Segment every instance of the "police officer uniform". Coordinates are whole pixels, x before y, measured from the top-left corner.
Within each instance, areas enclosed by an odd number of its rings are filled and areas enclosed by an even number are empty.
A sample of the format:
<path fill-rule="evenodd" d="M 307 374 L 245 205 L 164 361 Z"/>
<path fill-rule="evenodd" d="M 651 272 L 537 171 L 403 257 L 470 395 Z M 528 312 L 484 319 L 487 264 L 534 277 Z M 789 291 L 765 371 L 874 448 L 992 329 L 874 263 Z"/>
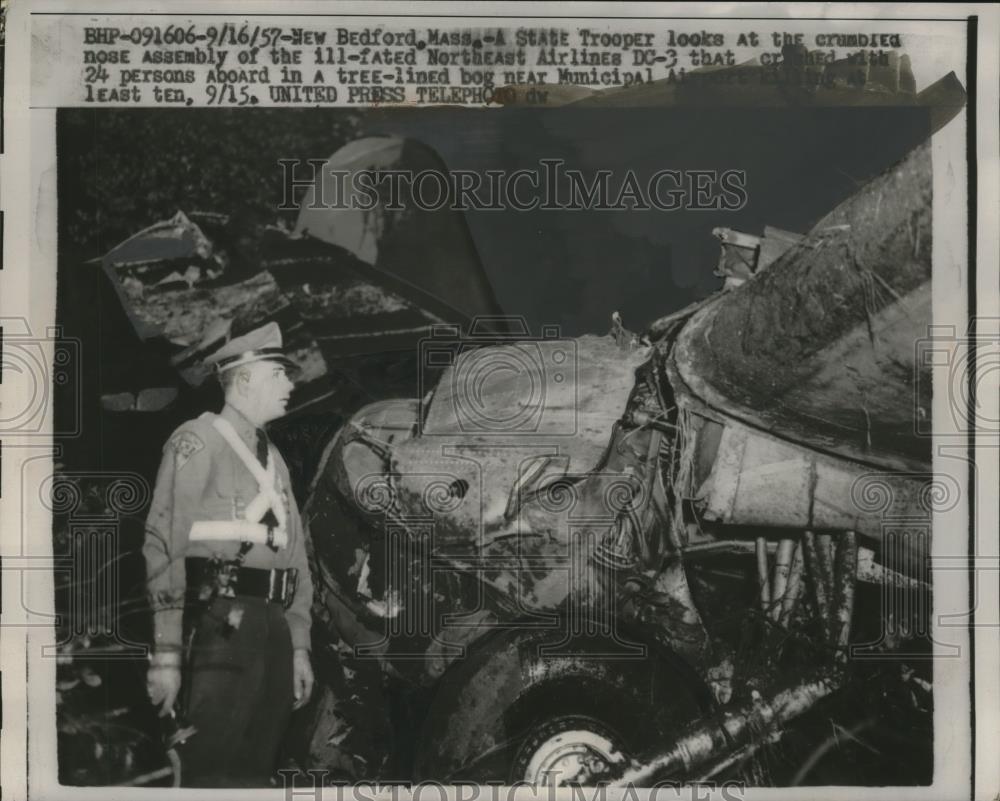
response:
<path fill-rule="evenodd" d="M 306 535 L 292 491 L 288 467 L 261 430 L 228 403 L 219 414 L 206 413 L 179 426 L 165 445 L 147 523 L 144 551 L 154 622 L 154 654 L 176 653 L 182 657 L 181 708 L 196 732 L 180 748 L 185 786 L 266 786 L 273 774 L 276 754 L 290 717 L 293 701 L 293 648 L 310 648 L 310 609 L 313 594 L 306 554 Z M 262 359 L 284 362 L 279 328 L 274 323 L 231 341 L 208 360 L 221 371 Z"/>

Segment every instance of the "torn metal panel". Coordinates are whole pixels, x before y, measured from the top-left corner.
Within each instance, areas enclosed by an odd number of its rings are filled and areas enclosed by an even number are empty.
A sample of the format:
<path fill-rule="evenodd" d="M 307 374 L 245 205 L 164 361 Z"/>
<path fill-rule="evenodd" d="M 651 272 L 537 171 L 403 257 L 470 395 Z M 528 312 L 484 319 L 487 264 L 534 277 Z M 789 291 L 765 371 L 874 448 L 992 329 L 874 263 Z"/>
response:
<path fill-rule="evenodd" d="M 801 242 L 804 237 L 800 234 L 782 230 L 769 225 L 764 227 L 764 234 L 760 241 L 760 247 L 757 262 L 757 271 L 764 270 L 793 247 Z"/>
<path fill-rule="evenodd" d="M 635 382 L 635 371 L 649 356 L 648 348 L 618 345 L 612 336 L 588 336 L 568 338 L 558 337 L 507 342 L 494 340 L 488 347 L 478 347 L 474 339 L 455 344 L 464 346 L 437 385 L 422 427 L 424 436 L 464 435 L 466 440 L 478 435 L 490 437 L 495 443 L 508 446 L 529 437 L 534 442 L 557 441 L 571 453 L 580 448 L 580 462 L 571 465 L 572 470 L 593 466 L 605 445 L 611 424 L 620 417 Z"/>
<path fill-rule="evenodd" d="M 763 236 L 756 236 L 729 228 L 719 227 L 713 229 L 713 235 L 720 240 L 722 245 L 718 264 L 713 274 L 725 278 L 724 290 L 735 289 L 758 272 L 765 269 L 782 255 L 800 242 L 804 236 L 769 226 L 765 226 Z"/>
<path fill-rule="evenodd" d="M 104 262 L 115 267 L 120 272 L 142 275 L 165 263 L 185 259 L 211 260 L 215 255 L 212 244 L 198 225 L 190 220 L 182 211 L 178 212 L 168 220 L 159 221 L 135 234 L 116 246 L 104 256 Z"/>
<path fill-rule="evenodd" d="M 432 211 L 413 202 L 409 195 L 392 194 L 381 184 L 376 198 L 358 191 L 353 181 L 346 178 L 362 171 L 408 170 L 414 175 L 426 170 L 447 175 L 445 164 L 433 149 L 414 140 L 391 136 L 369 136 L 350 142 L 333 154 L 319 170 L 314 183 L 303 198 L 294 234 L 310 237 L 346 250 L 363 262 L 435 299 L 446 310 L 441 314 L 446 320 L 471 319 L 483 315 L 501 314 L 463 215 L 445 202 Z"/>
<path fill-rule="evenodd" d="M 538 340 L 466 351 L 443 375 L 431 399 L 419 436 L 400 443 L 393 451 L 393 468 L 398 477 L 403 514 L 420 517 L 430 514 L 438 521 L 439 534 L 470 541 L 488 531 L 493 536 L 518 530 L 505 518 L 512 489 L 533 460 L 542 456 L 559 457 L 552 462 L 551 480 L 559 474 L 581 476 L 599 465 L 608 446 L 609 435 L 621 415 L 635 384 L 635 371 L 648 357 L 648 348 L 620 348 L 611 337 L 588 336 L 575 339 Z M 461 487 L 461 497 L 436 498 L 431 490 L 443 482 L 442 488 Z M 610 482 L 621 477 L 610 470 L 605 478 Z M 520 425 L 511 425 L 512 415 Z M 564 502 L 554 498 L 554 507 Z"/>
<path fill-rule="evenodd" d="M 870 475 L 870 470 L 863 465 L 836 458 L 776 438 L 732 420 L 725 425 L 711 472 L 695 493 L 704 519 L 725 524 L 796 529 L 853 530 L 879 541 L 886 516 L 923 518 L 927 516 L 926 488 L 932 477 L 928 475 L 887 473 L 880 477 L 892 499 L 891 509 L 875 508 L 859 503 L 858 488 L 863 477 Z"/>

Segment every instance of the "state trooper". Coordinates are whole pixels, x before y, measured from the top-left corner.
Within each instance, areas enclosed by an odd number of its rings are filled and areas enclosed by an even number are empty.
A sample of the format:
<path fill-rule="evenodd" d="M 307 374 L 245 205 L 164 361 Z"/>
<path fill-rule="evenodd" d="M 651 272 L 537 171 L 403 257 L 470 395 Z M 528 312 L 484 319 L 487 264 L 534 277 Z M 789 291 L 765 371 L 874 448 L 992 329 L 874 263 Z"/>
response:
<path fill-rule="evenodd" d="M 180 705 L 195 732 L 182 746 L 182 783 L 187 786 L 267 787 L 273 780 L 277 752 L 292 711 L 308 701 L 314 682 L 310 661 L 310 609 L 313 591 L 306 555 L 306 534 L 291 489 L 288 467 L 262 429 L 266 423 L 284 414 L 293 385 L 284 370 L 290 363 L 281 350 L 281 332 L 275 322 L 230 341 L 205 361 L 216 368 L 225 393 L 225 405 L 219 414 L 208 412 L 179 426 L 165 445 L 147 522 L 144 549 L 153 619 L 154 644 L 146 680 L 150 698 L 168 716 Z"/>

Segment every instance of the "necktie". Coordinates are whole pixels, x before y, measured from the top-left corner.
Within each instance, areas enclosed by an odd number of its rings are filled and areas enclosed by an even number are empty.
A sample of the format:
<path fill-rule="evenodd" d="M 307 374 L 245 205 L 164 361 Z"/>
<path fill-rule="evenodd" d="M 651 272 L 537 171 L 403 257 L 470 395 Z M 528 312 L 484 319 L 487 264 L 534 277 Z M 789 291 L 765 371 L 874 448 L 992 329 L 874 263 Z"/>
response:
<path fill-rule="evenodd" d="M 258 428 L 256 431 L 256 455 L 262 466 L 267 467 L 268 457 L 268 443 L 266 435 L 263 429 Z"/>
<path fill-rule="evenodd" d="M 268 461 L 268 442 L 267 437 L 263 429 L 258 428 L 256 431 L 256 455 L 261 464 L 266 468 Z M 277 527 L 278 523 L 277 519 L 273 511 L 269 509 L 260 521 L 270 527 Z"/>

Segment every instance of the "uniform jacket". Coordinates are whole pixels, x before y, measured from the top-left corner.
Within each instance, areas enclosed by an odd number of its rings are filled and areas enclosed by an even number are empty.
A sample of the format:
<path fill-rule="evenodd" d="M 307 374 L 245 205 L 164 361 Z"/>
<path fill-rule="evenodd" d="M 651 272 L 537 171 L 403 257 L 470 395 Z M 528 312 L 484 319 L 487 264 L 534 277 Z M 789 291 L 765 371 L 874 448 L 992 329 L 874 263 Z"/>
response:
<path fill-rule="evenodd" d="M 143 552 L 147 567 L 147 582 L 154 618 L 154 639 L 156 650 L 181 649 L 183 637 L 183 608 L 186 588 L 185 557 L 218 557 L 228 560 L 235 558 L 240 548 L 240 542 L 219 540 L 189 541 L 189 532 L 196 521 L 243 520 L 245 506 L 260 493 L 257 481 L 213 424 L 216 414 L 206 413 L 179 426 L 165 445 L 147 522 Z M 313 593 L 306 552 L 306 533 L 291 489 L 288 468 L 273 444 L 269 448 L 269 460 L 275 460 L 277 489 L 285 504 L 288 545 L 275 551 L 265 545 L 255 544 L 245 556 L 243 566 L 255 568 L 298 568 L 298 584 L 293 601 L 285 612 L 294 648 L 310 648 L 310 610 Z M 253 454 L 256 448 L 256 427 L 228 404 L 219 415 L 228 420 Z"/>

